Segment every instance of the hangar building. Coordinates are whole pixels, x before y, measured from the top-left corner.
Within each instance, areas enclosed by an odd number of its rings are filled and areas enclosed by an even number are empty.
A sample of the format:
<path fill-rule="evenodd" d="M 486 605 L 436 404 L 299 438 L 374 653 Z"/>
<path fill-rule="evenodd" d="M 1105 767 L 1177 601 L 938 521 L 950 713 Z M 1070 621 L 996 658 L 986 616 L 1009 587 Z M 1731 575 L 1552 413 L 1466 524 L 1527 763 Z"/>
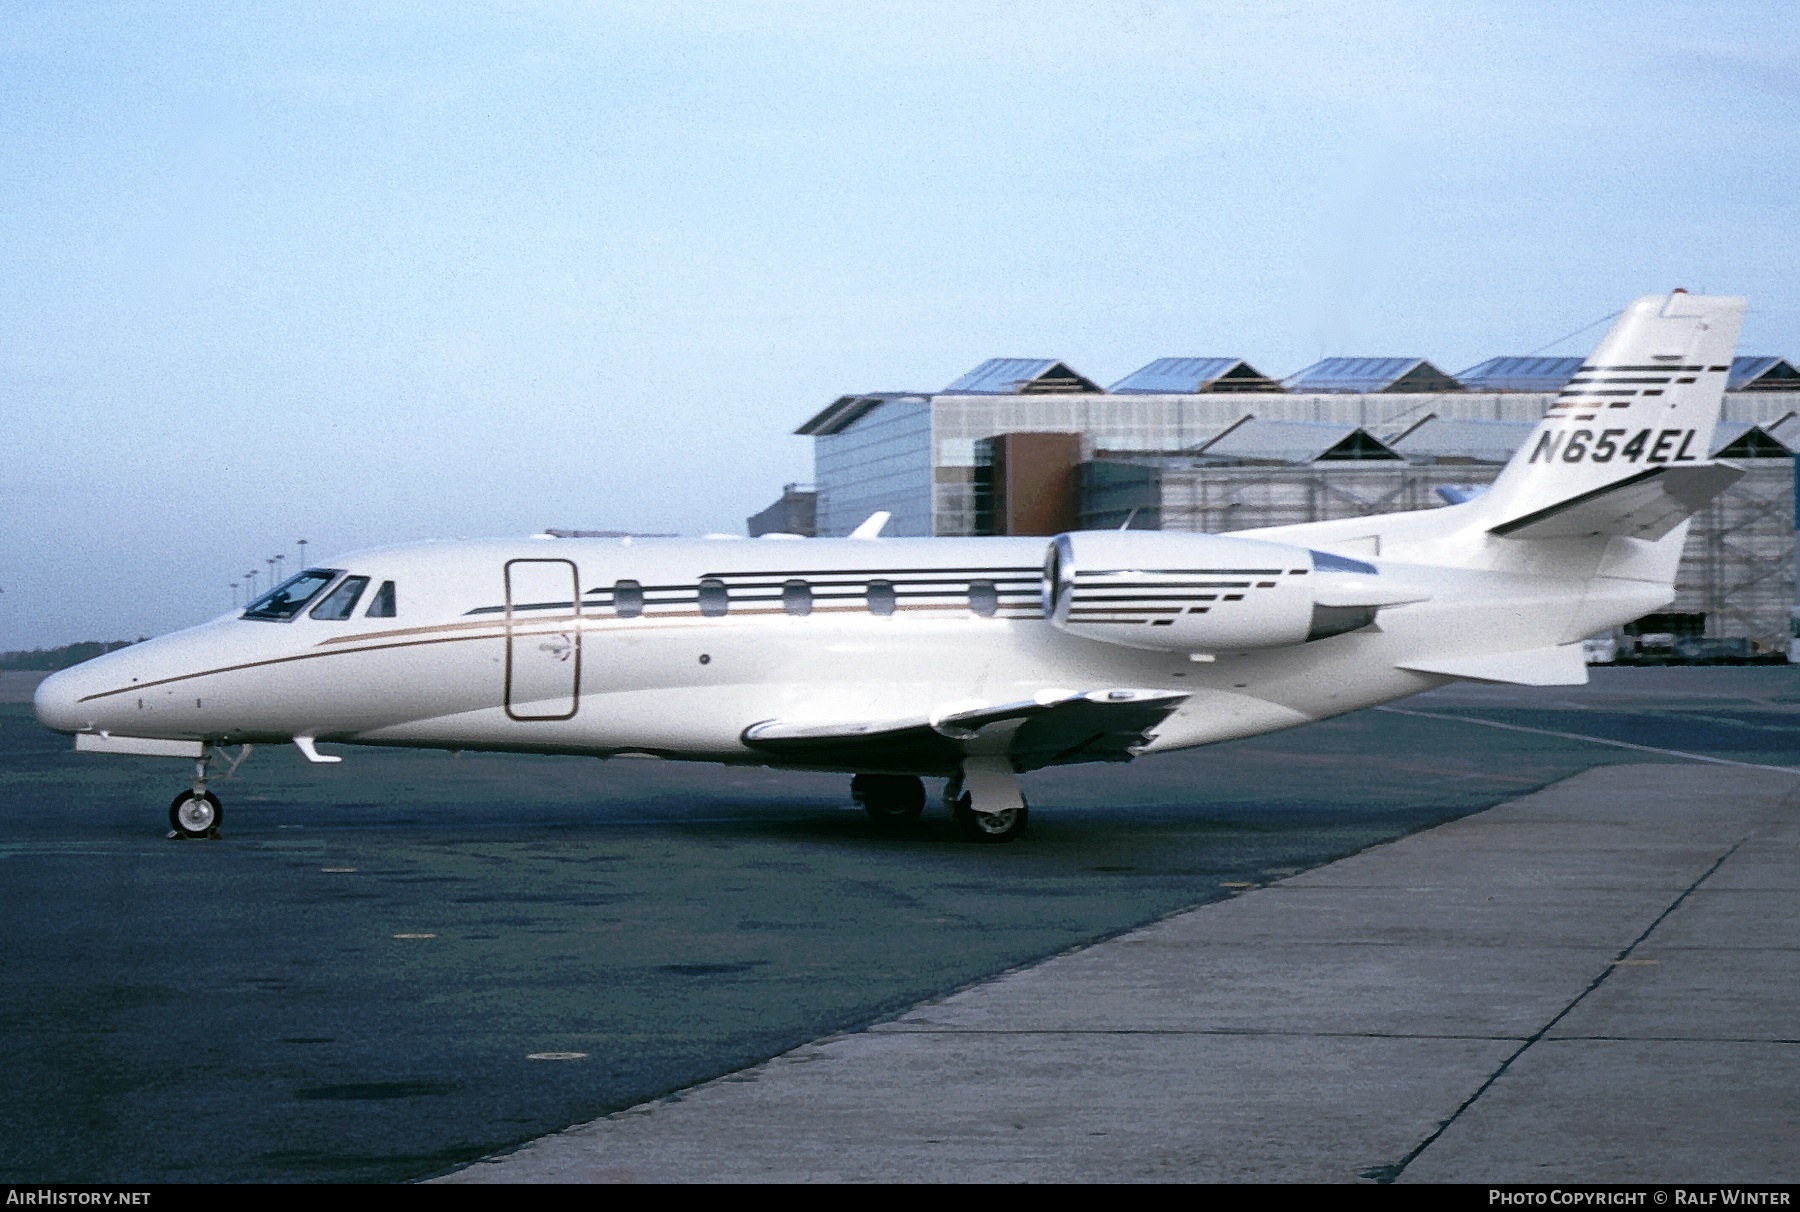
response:
<path fill-rule="evenodd" d="M 1224 531 L 1431 507 L 1463 498 L 1490 482 L 1583 362 L 1581 358 L 1499 357 L 1452 376 L 1422 358 L 1328 358 L 1278 382 L 1238 357 L 1160 358 L 1106 388 L 1058 359 L 996 358 L 983 363 L 938 393 L 878 392 L 841 396 L 795 431 L 815 439 L 815 534 L 843 536 L 878 509 L 890 511 L 889 535 L 1051 534 L 1078 527 Z M 1673 605 L 1639 629 L 1695 652 L 1732 655 L 1786 651 L 1794 602 L 1795 450 L 1800 448 L 1800 372 L 1784 358 L 1749 356 L 1734 360 L 1715 447 L 1717 455 L 1740 462 L 1749 474 L 1694 520 Z"/>

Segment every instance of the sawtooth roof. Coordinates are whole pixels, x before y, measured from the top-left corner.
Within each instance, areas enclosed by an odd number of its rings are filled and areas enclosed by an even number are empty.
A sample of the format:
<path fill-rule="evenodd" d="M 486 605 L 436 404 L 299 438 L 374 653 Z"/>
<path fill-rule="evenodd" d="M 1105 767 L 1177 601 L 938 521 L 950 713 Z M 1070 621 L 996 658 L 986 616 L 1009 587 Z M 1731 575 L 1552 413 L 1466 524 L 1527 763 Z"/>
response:
<path fill-rule="evenodd" d="M 1566 386 L 1583 364 L 1584 359 L 1579 357 L 1500 356 L 1458 373 L 1455 377 L 1467 391 L 1477 392 L 1556 392 Z"/>
<path fill-rule="evenodd" d="M 1294 393 L 1344 393 L 1367 394 L 1406 392 L 1457 392 L 1463 390 L 1461 383 L 1421 358 L 1333 357 L 1321 360 L 1284 380 L 1284 386 Z"/>
<path fill-rule="evenodd" d="M 1800 391 L 1800 372 L 1784 358 L 1769 356 L 1737 356 L 1732 362 L 1726 389 L 1730 391 L 1766 391 L 1771 390 Z"/>
<path fill-rule="evenodd" d="M 1395 461 L 1402 457 L 1372 434 L 1358 426 L 1311 422 L 1262 420 L 1251 415 L 1238 421 L 1192 452 L 1205 458 L 1240 462 L 1300 464 L 1327 461 L 1372 460 Z"/>
<path fill-rule="evenodd" d="M 1101 393 L 1103 388 L 1057 359 L 1019 358 L 993 358 L 984 362 L 946 387 L 942 394 L 1052 394 Z"/>
<path fill-rule="evenodd" d="M 1282 390 L 1280 384 L 1259 372 L 1242 359 L 1225 357 L 1165 357 L 1153 361 L 1110 387 L 1109 392 L 1117 394 L 1194 394 L 1216 392 L 1277 392 Z"/>

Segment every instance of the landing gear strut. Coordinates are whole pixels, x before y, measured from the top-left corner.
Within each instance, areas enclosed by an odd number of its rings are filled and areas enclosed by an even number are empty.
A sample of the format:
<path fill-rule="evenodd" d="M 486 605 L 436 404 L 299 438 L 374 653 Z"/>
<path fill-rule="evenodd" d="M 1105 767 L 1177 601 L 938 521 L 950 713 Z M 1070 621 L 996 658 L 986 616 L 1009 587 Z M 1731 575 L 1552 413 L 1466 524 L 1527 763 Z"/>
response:
<path fill-rule="evenodd" d="M 1028 807 L 1009 762 L 972 759 L 946 783 L 945 804 L 952 818 L 970 840 L 991 844 L 1010 842 L 1022 834 L 1028 823 Z"/>
<path fill-rule="evenodd" d="M 859 774 L 852 777 L 851 797 L 879 827 L 893 828 L 908 825 L 917 820 L 922 812 L 926 797 L 922 780 L 916 776 L 902 775 Z"/>
<path fill-rule="evenodd" d="M 178 795 L 171 803 L 169 813 L 171 836 L 186 839 L 217 838 L 222 809 L 219 798 L 207 789 L 207 769 L 210 755 L 196 759 L 194 781 L 192 787 Z"/>

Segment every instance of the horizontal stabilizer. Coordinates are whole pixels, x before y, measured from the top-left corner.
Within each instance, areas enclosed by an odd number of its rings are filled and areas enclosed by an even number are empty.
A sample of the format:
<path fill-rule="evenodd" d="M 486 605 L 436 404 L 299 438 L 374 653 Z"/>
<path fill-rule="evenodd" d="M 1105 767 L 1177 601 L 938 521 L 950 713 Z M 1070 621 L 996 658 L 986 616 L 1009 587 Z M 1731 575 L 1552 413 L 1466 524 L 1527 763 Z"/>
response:
<path fill-rule="evenodd" d="M 1127 761 L 1149 740 L 1147 734 L 1189 696 L 1184 692 L 1132 689 L 1085 692 L 1047 692 L 1032 700 L 998 705 L 959 706 L 931 715 L 884 721 L 763 721 L 743 731 L 745 745 L 793 763 L 862 770 L 952 774 L 970 754 L 1004 754 L 1018 772 L 1072 762 Z"/>
<path fill-rule="evenodd" d="M 1589 681 L 1581 643 L 1539 649 L 1473 656 L 1459 656 L 1402 662 L 1398 668 L 1477 681 L 1535 686 L 1580 685 Z"/>
<path fill-rule="evenodd" d="M 1710 463 L 1687 467 L 1657 467 L 1489 528 L 1491 534 L 1514 539 L 1576 538 L 1594 536 L 1619 536 L 1650 540 L 1659 539 L 1726 490 L 1746 473 L 1727 463 Z"/>

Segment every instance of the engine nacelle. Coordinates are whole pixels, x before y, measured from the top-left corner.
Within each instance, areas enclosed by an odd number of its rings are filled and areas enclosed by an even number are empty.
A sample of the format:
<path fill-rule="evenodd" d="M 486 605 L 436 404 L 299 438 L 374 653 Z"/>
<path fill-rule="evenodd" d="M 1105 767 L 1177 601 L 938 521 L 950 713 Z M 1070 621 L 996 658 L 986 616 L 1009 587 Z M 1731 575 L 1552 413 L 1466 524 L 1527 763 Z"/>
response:
<path fill-rule="evenodd" d="M 1047 554 L 1043 587 L 1045 616 L 1057 627 L 1073 635 L 1141 649 L 1205 653 L 1281 647 L 1321 639 L 1371 625 L 1377 608 L 1423 597 L 1383 583 L 1372 564 L 1292 545 L 1225 536 L 1147 531 L 1072 532 L 1055 537 Z"/>

